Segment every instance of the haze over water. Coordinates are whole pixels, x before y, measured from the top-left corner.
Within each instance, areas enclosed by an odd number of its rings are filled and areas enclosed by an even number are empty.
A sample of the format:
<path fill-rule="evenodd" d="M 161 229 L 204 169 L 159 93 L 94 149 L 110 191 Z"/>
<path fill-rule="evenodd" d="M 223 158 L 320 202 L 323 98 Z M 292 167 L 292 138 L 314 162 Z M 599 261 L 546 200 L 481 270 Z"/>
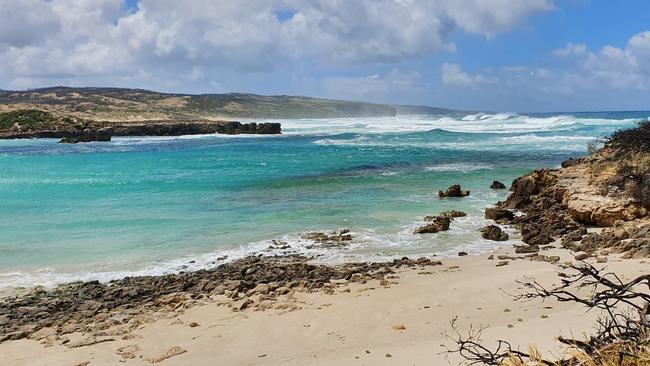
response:
<path fill-rule="evenodd" d="M 297 252 L 319 255 L 318 261 L 386 260 L 407 255 L 454 255 L 460 250 L 477 253 L 514 242 L 498 243 L 483 240 L 477 230 L 488 223 L 483 217 L 483 209 L 506 196 L 507 192 L 488 189 L 494 178 L 509 184 L 514 178 L 535 168 L 558 166 L 562 160 L 586 153 L 588 143 L 649 116 L 650 112 L 610 112 L 536 115 L 484 114 L 450 117 L 399 117 L 303 120 L 282 120 L 283 136 L 238 136 L 210 135 L 179 137 L 114 138 L 111 142 L 70 145 L 51 140 L 0 140 L 0 283 L 4 286 L 50 285 L 76 279 L 111 279 L 133 274 L 155 274 L 208 267 L 255 252 L 269 254 L 270 239 L 286 240 Z M 300 240 L 300 233 L 317 230 L 333 230 L 343 227 L 351 228 L 356 241 L 348 249 L 308 249 L 310 241 Z M 466 211 L 469 217 L 456 219 L 448 232 L 430 235 L 411 234 L 425 216 L 452 209 Z M 435 192 L 457 183 L 473 192 L 467 199 L 438 199 Z"/>

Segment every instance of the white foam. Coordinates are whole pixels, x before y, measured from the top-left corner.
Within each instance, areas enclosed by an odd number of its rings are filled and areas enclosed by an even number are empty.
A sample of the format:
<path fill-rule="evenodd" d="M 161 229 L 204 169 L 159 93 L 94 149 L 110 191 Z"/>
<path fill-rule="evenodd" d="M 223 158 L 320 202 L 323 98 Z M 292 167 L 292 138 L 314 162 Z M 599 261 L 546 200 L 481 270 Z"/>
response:
<path fill-rule="evenodd" d="M 495 167 L 493 165 L 478 163 L 446 163 L 433 166 L 425 167 L 425 171 L 446 172 L 450 171 L 454 172 L 464 172 L 491 169 Z"/>
<path fill-rule="evenodd" d="M 406 256 L 415 257 L 454 257 L 460 249 L 474 255 L 484 253 L 518 242 L 515 238 L 505 242 L 494 242 L 483 239 L 477 229 L 490 223 L 480 215 L 476 215 L 455 219 L 449 231 L 433 234 L 417 235 L 412 232 L 423 222 L 418 219 L 404 225 L 399 231 L 383 233 L 372 229 L 361 229 L 352 233 L 355 239 L 349 246 L 338 248 L 321 248 L 312 241 L 301 238 L 300 233 L 288 234 L 278 239 L 288 243 L 291 247 L 287 252 L 316 257 L 315 263 L 334 264 L 352 262 L 379 261 L 388 261 Z M 95 280 L 105 282 L 130 276 L 152 276 L 211 268 L 251 255 L 270 255 L 284 254 L 284 250 L 268 250 L 269 246 L 273 244 L 269 239 L 234 248 L 200 255 L 189 255 L 169 261 L 151 264 L 144 268 L 108 271 L 68 272 L 47 268 L 29 271 L 20 271 L 0 272 L 0 287 L 24 287 L 41 286 L 52 287 L 66 282 Z M 505 230 L 513 234 L 511 229 Z"/>
<path fill-rule="evenodd" d="M 521 133 L 530 132 L 561 131 L 581 125 L 587 126 L 626 125 L 633 123 L 636 119 L 626 119 L 622 120 L 610 119 L 584 118 L 571 115 L 537 116 L 520 115 L 512 113 L 499 113 L 493 114 L 479 113 L 459 117 L 443 116 L 409 116 L 357 118 L 310 119 L 276 120 L 282 124 L 283 134 L 290 135 L 335 135 L 343 133 L 358 133 L 369 134 L 419 132 L 440 129 L 452 132 L 475 133 Z"/>

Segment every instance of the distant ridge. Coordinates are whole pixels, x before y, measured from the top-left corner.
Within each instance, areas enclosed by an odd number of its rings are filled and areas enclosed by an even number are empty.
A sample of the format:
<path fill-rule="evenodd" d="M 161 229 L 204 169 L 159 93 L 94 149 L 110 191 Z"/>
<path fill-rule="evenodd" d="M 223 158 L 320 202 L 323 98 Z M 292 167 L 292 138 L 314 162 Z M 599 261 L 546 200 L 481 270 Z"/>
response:
<path fill-rule="evenodd" d="M 143 89 L 137 89 L 102 87 L 73 87 L 57 86 L 20 91 L 0 90 L 0 112 L 24 108 L 41 109 L 60 115 L 69 115 L 89 119 L 111 121 L 183 120 L 237 118 L 326 118 L 349 117 L 377 117 L 401 115 L 432 115 L 461 113 L 455 110 L 425 106 L 394 105 L 285 95 L 267 96 L 246 93 L 202 94 L 164 93 Z"/>

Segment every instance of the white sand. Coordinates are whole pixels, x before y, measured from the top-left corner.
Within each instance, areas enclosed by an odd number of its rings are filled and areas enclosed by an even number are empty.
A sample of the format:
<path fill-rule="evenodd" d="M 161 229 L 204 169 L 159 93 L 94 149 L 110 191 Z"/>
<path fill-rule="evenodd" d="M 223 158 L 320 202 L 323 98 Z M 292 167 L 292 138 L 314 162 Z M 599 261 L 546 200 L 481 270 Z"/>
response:
<path fill-rule="evenodd" d="M 171 319 L 161 319 L 136 330 L 132 339 L 112 341 L 78 348 L 59 346 L 44 347 L 36 341 L 24 340 L 0 344 L 0 365 L 48 365 L 149 365 L 147 359 L 158 356 L 176 345 L 187 352 L 160 361 L 161 365 L 455 365 L 460 362 L 456 356 L 446 361 L 441 344 L 447 342 L 441 332 L 449 329 L 449 321 L 457 315 L 459 325 L 465 330 L 469 324 L 486 326 L 484 337 L 488 344 L 499 338 L 509 340 L 525 349 L 532 342 L 545 351 L 559 349 L 554 339 L 558 335 L 579 335 L 591 331 L 596 312 L 588 313 L 580 306 L 547 301 L 515 302 L 505 294 L 523 290 L 515 281 L 531 275 L 547 285 L 557 284 L 556 267 L 548 263 L 525 260 L 510 261 L 509 266 L 495 267 L 496 260 L 490 260 L 484 255 L 465 257 L 444 261 L 444 265 L 425 269 L 433 273 L 422 274 L 420 269 L 407 269 L 400 272 L 398 283 L 386 288 L 375 282 L 340 286 L 336 295 L 299 293 L 295 295 L 300 309 L 288 312 L 279 310 L 234 312 L 226 306 L 219 306 L 218 301 L 191 308 Z M 601 265 L 630 277 L 648 269 L 644 261 L 610 259 L 609 263 Z M 125 359 L 115 351 L 122 347 L 133 352 L 134 359 Z M 567 251 L 554 250 L 543 254 L 561 255 L 564 261 L 572 259 Z M 406 330 L 394 330 L 395 325 L 403 325 Z"/>

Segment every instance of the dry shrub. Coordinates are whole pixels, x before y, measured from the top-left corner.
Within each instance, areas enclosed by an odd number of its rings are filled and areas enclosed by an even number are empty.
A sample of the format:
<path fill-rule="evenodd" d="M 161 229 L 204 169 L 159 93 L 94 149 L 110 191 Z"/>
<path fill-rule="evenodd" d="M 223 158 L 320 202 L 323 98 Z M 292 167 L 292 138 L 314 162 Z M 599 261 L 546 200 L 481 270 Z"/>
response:
<path fill-rule="evenodd" d="M 637 127 L 614 132 L 610 137 L 606 139 L 606 145 L 623 151 L 650 151 L 650 121 L 646 120 L 637 123 Z"/>
<path fill-rule="evenodd" d="M 637 177 L 635 184 L 630 187 L 630 192 L 633 198 L 644 206 L 645 208 L 650 209 L 650 167 L 642 173 Z"/>
<path fill-rule="evenodd" d="M 641 347 L 624 343 L 616 343 L 602 349 L 596 350 L 593 354 L 589 354 L 581 350 L 573 350 L 569 352 L 571 359 L 570 363 L 558 361 L 553 365 L 562 366 L 646 366 L 650 365 L 650 349 L 647 347 Z M 548 365 L 541 356 L 540 352 L 536 348 L 531 346 L 528 353 L 532 356 L 530 359 L 524 360 L 520 357 L 513 355 L 509 356 L 501 362 L 500 366 L 529 366 Z"/>
<path fill-rule="evenodd" d="M 458 331 L 453 320 L 451 326 L 453 334 L 446 333 L 449 340 L 453 342 L 453 347 L 447 347 L 447 352 L 460 355 L 465 361 L 464 365 L 523 366 L 650 366 L 650 274 L 639 276 L 626 282 L 614 273 L 606 273 L 587 263 L 565 267 L 569 271 L 559 273 L 561 285 L 547 289 L 533 278 L 521 283 L 529 291 L 513 296 L 515 300 L 525 300 L 553 298 L 557 301 L 580 304 L 589 309 L 601 309 L 604 315 L 598 319 L 595 333 L 583 339 L 575 339 L 560 337 L 556 339 L 568 349 L 563 358 L 556 360 L 544 359 L 536 347 L 530 347 L 527 352 L 520 351 L 506 340 L 499 340 L 495 347 L 486 347 L 481 340 L 481 329 L 471 329 L 465 334 Z"/>

